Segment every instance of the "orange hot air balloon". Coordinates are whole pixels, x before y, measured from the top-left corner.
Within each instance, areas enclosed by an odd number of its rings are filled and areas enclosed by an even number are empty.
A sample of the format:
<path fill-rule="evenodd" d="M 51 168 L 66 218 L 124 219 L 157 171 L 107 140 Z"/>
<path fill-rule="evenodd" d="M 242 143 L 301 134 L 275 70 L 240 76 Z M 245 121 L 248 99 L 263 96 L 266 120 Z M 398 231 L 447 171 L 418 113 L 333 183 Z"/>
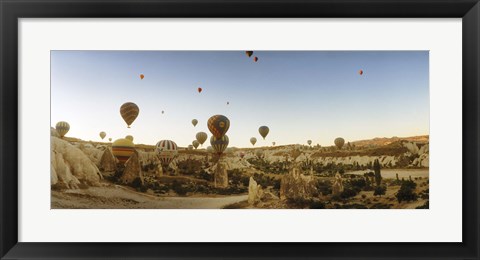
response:
<path fill-rule="evenodd" d="M 359 75 L 363 75 L 363 70 L 359 70 L 358 74 L 359 72 Z"/>
<path fill-rule="evenodd" d="M 199 87 L 198 89 L 198 93 L 201 93 L 202 92 L 202 88 Z"/>
<path fill-rule="evenodd" d="M 254 57 L 254 62 L 257 62 L 258 61 L 258 57 Z"/>
<path fill-rule="evenodd" d="M 140 74 L 140 79 L 143 80 L 144 78 L 144 74 Z"/>

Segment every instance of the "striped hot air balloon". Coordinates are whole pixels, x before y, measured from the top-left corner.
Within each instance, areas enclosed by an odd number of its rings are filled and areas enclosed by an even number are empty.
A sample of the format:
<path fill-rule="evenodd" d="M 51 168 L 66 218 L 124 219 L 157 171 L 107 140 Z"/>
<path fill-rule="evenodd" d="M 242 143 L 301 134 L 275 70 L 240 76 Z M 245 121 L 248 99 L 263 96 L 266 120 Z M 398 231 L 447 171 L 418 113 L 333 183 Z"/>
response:
<path fill-rule="evenodd" d="M 99 133 L 100 136 L 102 140 L 106 137 L 106 133 L 103 131 Z"/>
<path fill-rule="evenodd" d="M 70 128 L 69 124 L 68 123 L 64 121 L 61 121 L 57 123 L 55 128 L 60 137 L 63 138 L 68 132 Z"/>
<path fill-rule="evenodd" d="M 228 118 L 226 116 L 220 115 L 215 115 L 211 117 L 208 120 L 207 124 L 208 128 L 212 134 L 214 136 L 218 139 L 219 139 L 224 135 L 225 135 L 228 130 L 230 126 L 230 122 Z"/>
<path fill-rule="evenodd" d="M 164 167 L 168 166 L 175 158 L 176 157 L 178 152 L 176 143 L 170 140 L 161 140 L 156 144 L 156 148 L 155 150 L 159 159 Z"/>
<path fill-rule="evenodd" d="M 132 124 L 139 114 L 139 108 L 135 103 L 131 102 L 127 102 L 122 105 L 120 109 L 120 113 L 122 117 L 127 124 L 127 125 L 129 129 L 131 124 Z"/>
<path fill-rule="evenodd" d="M 225 135 L 220 138 L 215 138 L 217 137 L 213 136 L 210 138 L 210 143 L 213 148 L 218 155 L 221 155 L 225 150 L 228 146 L 229 142 L 229 139 L 227 135 Z"/>
<path fill-rule="evenodd" d="M 199 132 L 196 134 L 196 138 L 198 142 L 199 142 L 202 146 L 203 144 L 207 139 L 208 136 L 207 135 L 205 132 Z"/>
<path fill-rule="evenodd" d="M 117 158 L 120 163 L 124 164 L 131 156 L 135 151 L 135 150 L 133 142 L 127 139 L 118 139 L 113 142 L 112 147 L 112 151 L 113 155 Z"/>

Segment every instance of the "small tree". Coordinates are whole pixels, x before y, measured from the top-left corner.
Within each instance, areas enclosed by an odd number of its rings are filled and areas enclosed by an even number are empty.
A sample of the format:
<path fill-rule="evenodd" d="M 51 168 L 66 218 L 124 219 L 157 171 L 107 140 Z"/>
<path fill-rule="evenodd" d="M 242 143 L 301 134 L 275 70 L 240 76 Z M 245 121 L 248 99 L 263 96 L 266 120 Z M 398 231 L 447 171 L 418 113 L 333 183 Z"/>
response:
<path fill-rule="evenodd" d="M 385 195 L 387 187 L 386 189 L 386 186 L 380 185 L 382 186 L 376 186 L 374 190 L 374 196 L 378 196 L 382 197 L 380 196 Z"/>
<path fill-rule="evenodd" d="M 380 170 L 381 168 L 380 164 L 378 159 L 375 159 L 373 167 L 375 174 L 375 180 L 376 186 L 380 186 L 381 182 L 382 179 Z"/>
<path fill-rule="evenodd" d="M 417 200 L 418 195 L 414 192 L 416 187 L 416 183 L 412 181 L 408 180 L 409 181 L 403 181 L 401 186 L 397 194 L 396 193 L 396 197 L 399 203 L 401 203 L 403 201 L 408 201 L 406 202 Z"/>

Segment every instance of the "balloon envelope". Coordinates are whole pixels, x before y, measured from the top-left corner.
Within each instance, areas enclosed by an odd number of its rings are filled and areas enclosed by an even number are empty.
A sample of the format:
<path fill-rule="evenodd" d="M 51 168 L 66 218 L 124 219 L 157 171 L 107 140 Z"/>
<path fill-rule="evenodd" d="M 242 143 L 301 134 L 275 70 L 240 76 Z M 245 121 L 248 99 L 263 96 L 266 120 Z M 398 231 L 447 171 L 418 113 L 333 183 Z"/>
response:
<path fill-rule="evenodd" d="M 195 139 L 192 143 L 193 146 L 196 150 L 198 148 L 199 144 L 200 143 L 196 140 Z"/>
<path fill-rule="evenodd" d="M 253 137 L 249 139 L 251 140 L 250 141 L 252 145 L 256 145 L 255 144 L 257 141 L 258 140 L 254 137 Z"/>
<path fill-rule="evenodd" d="M 345 142 L 345 140 L 343 138 L 339 137 L 334 140 L 334 144 L 336 145 L 338 149 L 341 149 L 343 146 Z"/>
<path fill-rule="evenodd" d="M 269 132 L 269 128 L 266 126 L 260 126 L 258 130 L 260 134 L 263 138 L 264 140 L 265 138 L 268 134 Z"/>
<path fill-rule="evenodd" d="M 124 164 L 131 156 L 134 152 L 135 151 L 133 142 L 127 139 L 118 139 L 113 142 L 112 147 L 112 154 L 117 158 L 120 163 Z"/>
<path fill-rule="evenodd" d="M 215 115 L 211 117 L 210 117 L 207 122 L 208 128 L 212 134 L 214 136 L 218 139 L 225 135 L 229 128 L 230 124 L 230 122 L 228 118 L 222 115 Z"/>
<path fill-rule="evenodd" d="M 106 133 L 103 131 L 99 133 L 100 136 L 102 140 L 106 137 Z"/>
<path fill-rule="evenodd" d="M 68 132 L 70 128 L 69 124 L 68 123 L 64 121 L 61 121 L 57 123 L 55 128 L 60 137 L 63 138 Z"/>
<path fill-rule="evenodd" d="M 254 57 L 254 62 L 257 62 L 258 61 L 258 57 Z"/>
<path fill-rule="evenodd" d="M 140 74 L 140 79 L 143 80 L 144 78 L 144 74 Z"/>
<path fill-rule="evenodd" d="M 124 138 L 127 139 L 133 142 L 134 139 L 132 135 L 128 135 Z"/>
<path fill-rule="evenodd" d="M 176 143 L 170 140 L 160 140 L 156 145 L 155 152 L 156 150 L 157 155 L 163 166 L 167 166 L 173 161 L 177 154 L 177 147 Z"/>
<path fill-rule="evenodd" d="M 120 109 L 120 113 L 122 117 L 127 124 L 127 125 L 129 129 L 131 124 L 132 124 L 139 114 L 139 108 L 135 103 L 129 102 L 127 102 L 123 104 Z"/>
<path fill-rule="evenodd" d="M 359 70 L 358 74 L 359 72 L 359 75 L 363 75 L 363 70 Z"/>
<path fill-rule="evenodd" d="M 228 146 L 229 142 L 229 139 L 227 135 L 223 135 L 221 138 L 217 138 L 214 136 L 211 137 L 210 140 L 211 145 L 217 154 L 220 155 L 223 153 Z"/>
<path fill-rule="evenodd" d="M 198 90 L 198 93 L 201 93 L 203 89 L 199 87 L 197 90 Z"/>
<path fill-rule="evenodd" d="M 251 57 L 253 55 L 253 51 L 246 51 L 246 55 L 249 57 Z"/>
<path fill-rule="evenodd" d="M 207 139 L 208 136 L 207 135 L 205 132 L 199 132 L 196 134 L 196 138 L 198 142 L 199 142 L 202 146 L 203 144 Z"/>
<path fill-rule="evenodd" d="M 194 119 L 191 121 L 194 127 L 198 124 L 198 120 L 196 119 Z"/>
<path fill-rule="evenodd" d="M 307 141 L 308 145 L 311 145 L 312 141 L 310 140 Z"/>

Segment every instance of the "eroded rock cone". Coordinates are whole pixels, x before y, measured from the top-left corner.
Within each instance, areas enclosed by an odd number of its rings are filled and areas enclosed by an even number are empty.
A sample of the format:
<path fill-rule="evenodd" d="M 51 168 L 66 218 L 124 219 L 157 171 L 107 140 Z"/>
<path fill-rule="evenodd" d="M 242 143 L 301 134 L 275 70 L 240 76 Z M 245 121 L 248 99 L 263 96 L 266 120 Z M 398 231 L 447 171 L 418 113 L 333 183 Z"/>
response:
<path fill-rule="evenodd" d="M 306 176 L 300 173 L 300 169 L 298 165 L 294 165 L 288 174 L 284 175 L 281 180 L 280 193 L 280 199 L 284 200 L 291 199 L 307 199 L 315 197 L 318 195 L 318 191 L 316 187 L 316 182 L 313 176 Z"/>
<path fill-rule="evenodd" d="M 125 169 L 122 176 L 120 177 L 120 181 L 125 184 L 138 184 L 139 181 L 143 186 L 144 182 L 143 177 L 139 160 L 138 153 L 134 152 L 125 164 Z"/>
<path fill-rule="evenodd" d="M 335 176 L 335 178 L 334 182 L 332 186 L 332 196 L 336 197 L 341 195 L 340 194 L 344 191 L 343 182 L 341 176 L 338 172 Z"/>
<path fill-rule="evenodd" d="M 214 172 L 214 186 L 217 188 L 227 188 L 228 186 L 228 179 L 227 166 L 221 159 L 217 164 L 217 166 Z"/>
<path fill-rule="evenodd" d="M 100 160 L 100 169 L 105 172 L 115 172 L 116 168 L 117 161 L 115 157 L 113 155 L 110 149 L 111 148 L 106 148 Z"/>
<path fill-rule="evenodd" d="M 264 193 L 262 188 L 260 184 L 259 186 L 256 181 L 252 178 L 254 177 L 250 177 L 249 181 L 249 185 L 248 192 L 249 190 L 248 197 L 248 202 L 250 205 L 254 205 L 262 200 Z"/>

